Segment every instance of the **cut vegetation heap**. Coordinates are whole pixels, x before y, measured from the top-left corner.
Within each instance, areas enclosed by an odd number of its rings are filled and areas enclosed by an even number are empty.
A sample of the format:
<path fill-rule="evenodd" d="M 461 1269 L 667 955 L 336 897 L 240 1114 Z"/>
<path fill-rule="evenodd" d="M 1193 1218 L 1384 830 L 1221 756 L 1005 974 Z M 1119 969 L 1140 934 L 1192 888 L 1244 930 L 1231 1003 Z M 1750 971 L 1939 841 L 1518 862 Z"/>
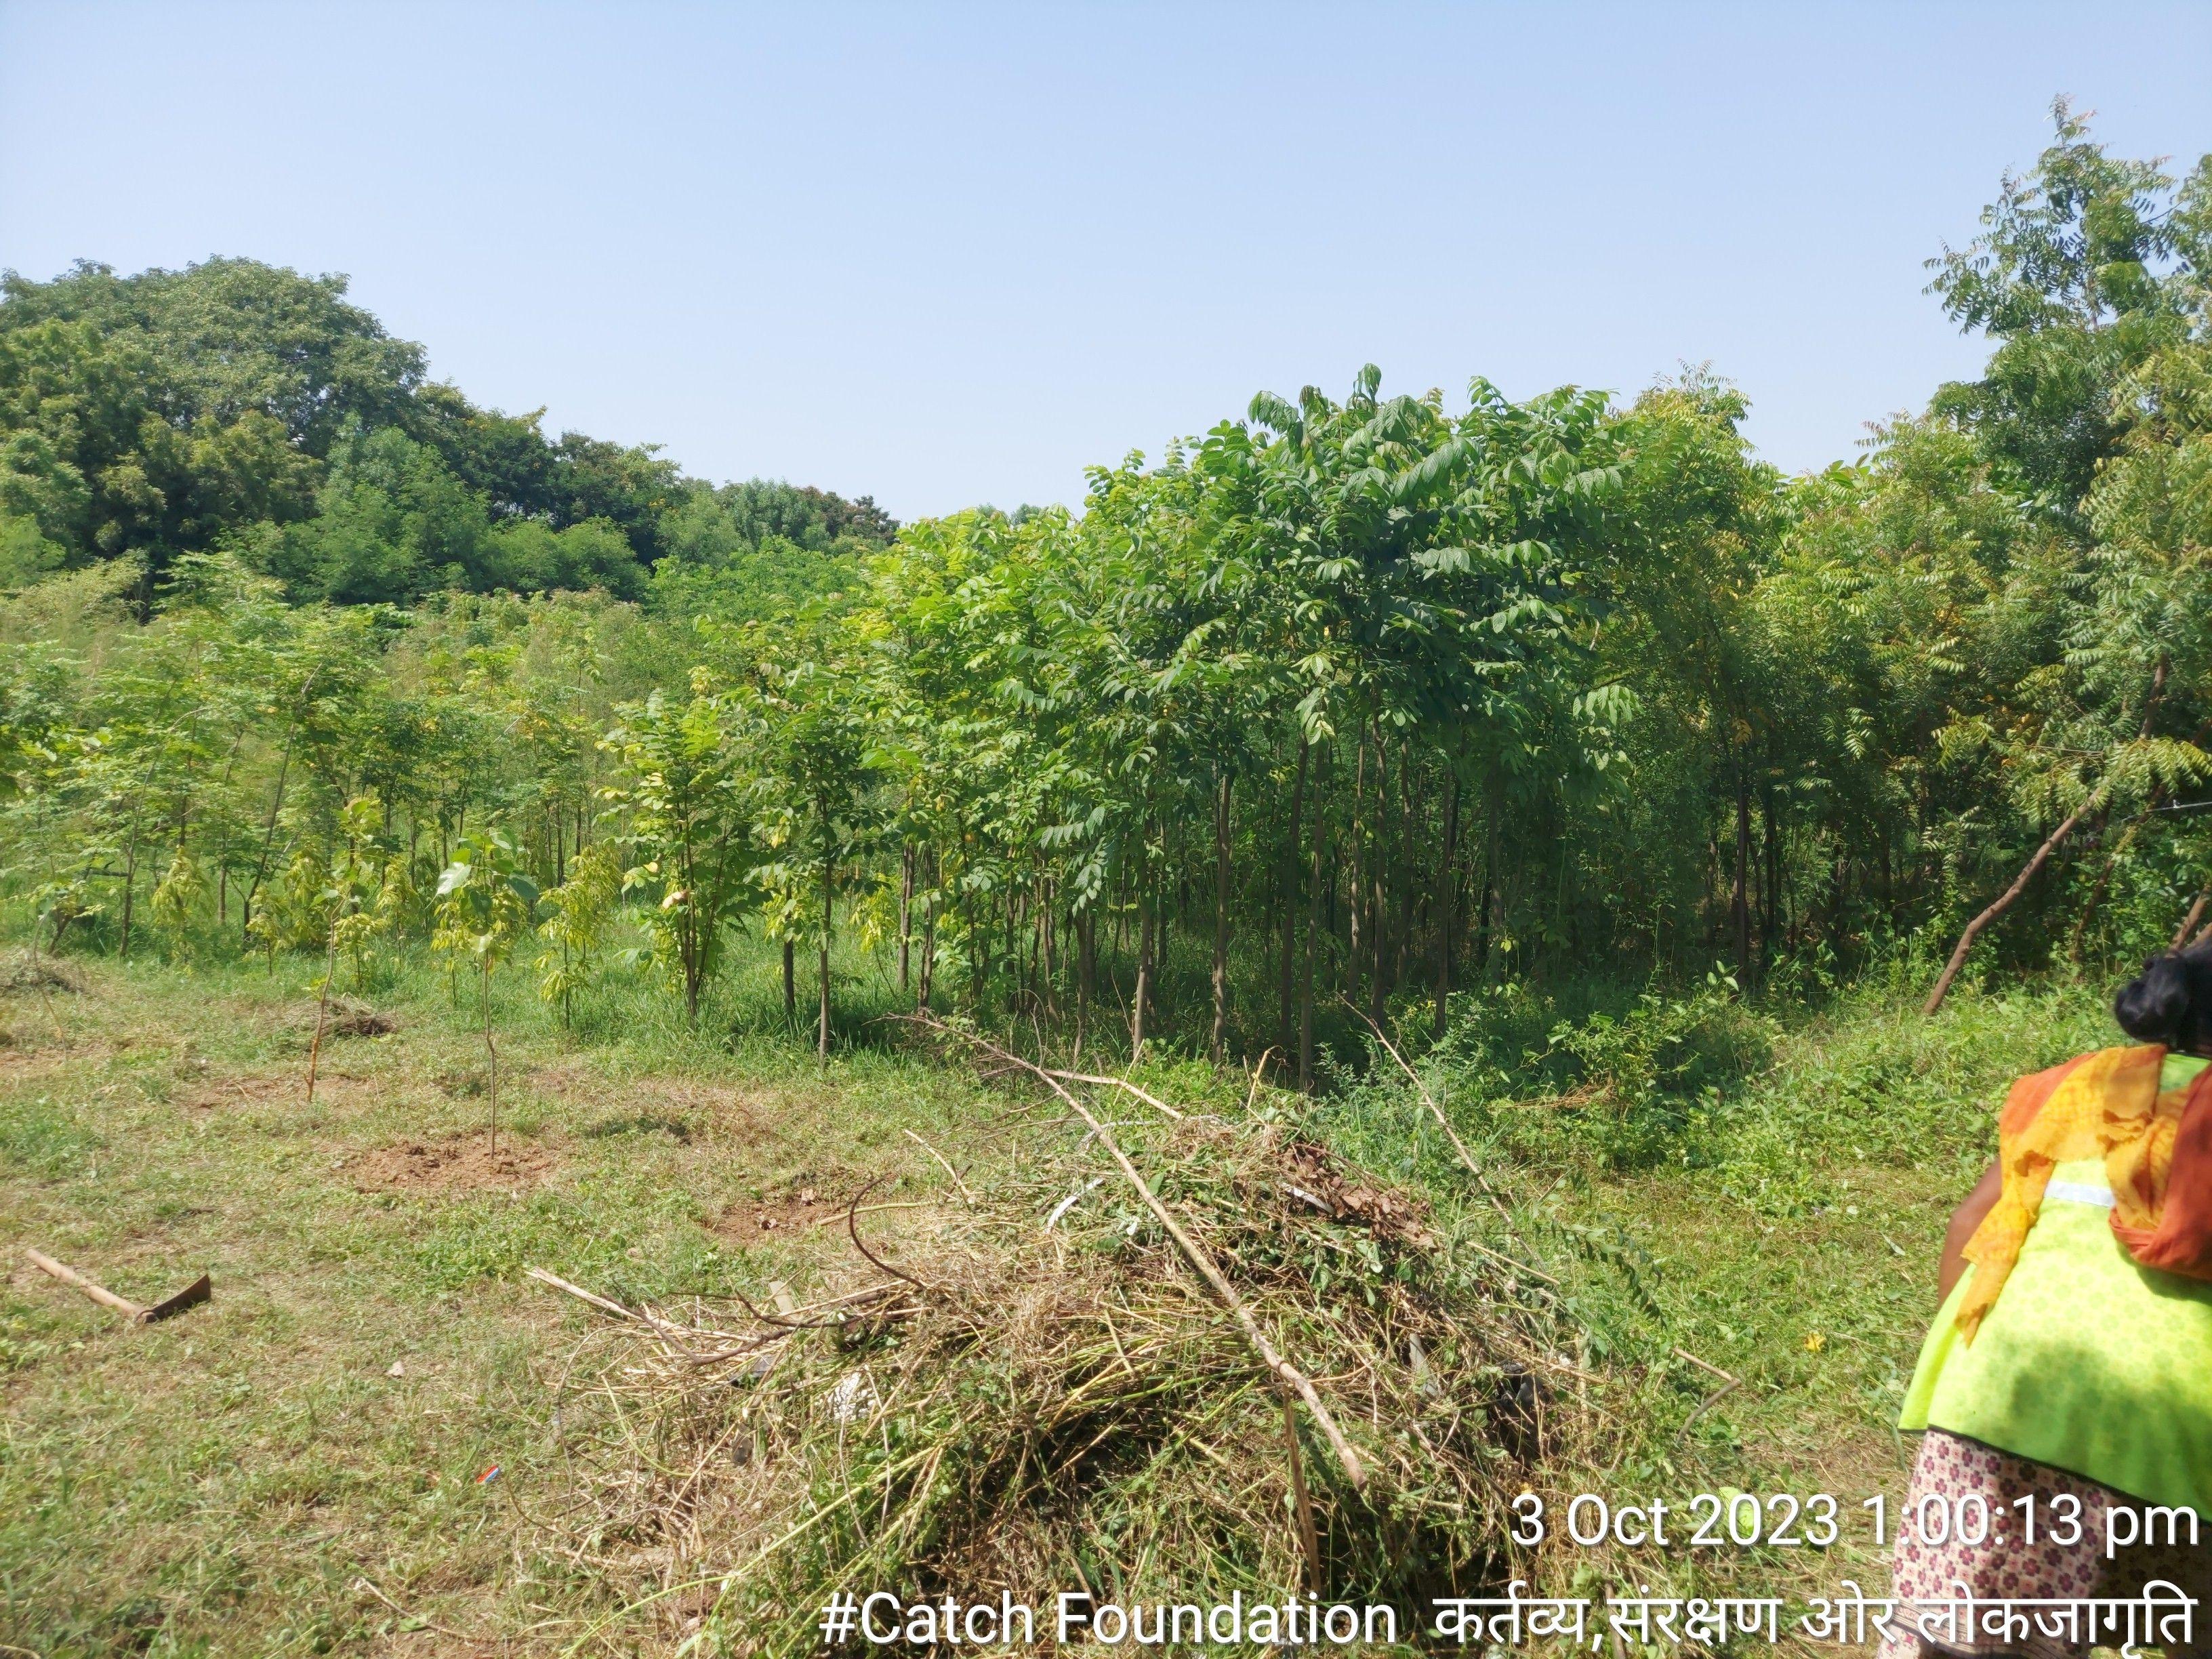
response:
<path fill-rule="evenodd" d="M 1045 1073 L 994 1046 L 956 1041 L 1012 1086 L 1042 1094 L 1121 1168 L 1102 1184 L 1043 1158 L 980 1204 L 938 1206 L 894 1257 L 870 1247 L 866 1192 L 831 1218 L 853 1236 L 852 1269 L 795 1295 L 781 1284 L 732 1304 L 627 1308 L 590 1295 L 615 1321 L 574 1358 L 565 1414 L 580 1475 L 570 1508 L 550 1520 L 564 1546 L 628 1594 L 623 1610 L 678 1635 L 707 1622 L 750 1651 L 799 1651 L 830 1589 L 895 1586 L 908 1599 L 1013 1600 L 1044 1608 L 1071 1588 L 1113 1601 L 1279 1600 L 1286 1592 L 1394 1603 L 1410 1618 L 1431 1597 L 1503 1583 L 1508 1506 L 1552 1450 L 1583 1438 L 1575 1405 L 1539 1379 L 1559 1375 L 1563 1327 L 1550 1283 L 1456 1225 L 1439 1230 L 1418 1200 L 1363 1181 L 1274 1116 L 1150 1112 L 1109 1128 L 1103 1115 L 1127 1095 Z M 1292 1408 L 1301 1382 L 1327 1405 Z M 1286 1382 L 1274 1353 L 1306 1374 Z"/>

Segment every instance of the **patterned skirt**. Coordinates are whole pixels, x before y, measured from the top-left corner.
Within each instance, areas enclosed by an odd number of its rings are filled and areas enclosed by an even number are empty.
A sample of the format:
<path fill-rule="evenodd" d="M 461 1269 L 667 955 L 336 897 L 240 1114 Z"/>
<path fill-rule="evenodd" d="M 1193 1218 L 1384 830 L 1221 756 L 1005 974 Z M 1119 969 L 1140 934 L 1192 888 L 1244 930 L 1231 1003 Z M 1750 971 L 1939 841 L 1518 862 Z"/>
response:
<path fill-rule="evenodd" d="M 2170 1659 L 2211 1650 L 2212 1544 L 2189 1544 L 2190 1515 L 2182 1513 L 2180 1540 L 2169 1540 L 2165 1522 L 2143 1516 L 2142 1505 L 2094 1482 L 1936 1429 L 1926 1431 L 1898 1522 L 1893 1560 L 1897 1609 L 1878 1659 L 1912 1659 L 1918 1654 L 2022 1655 L 2027 1659 L 2075 1659 L 2093 1646 L 2118 1646 L 2118 1637 L 2071 1642 L 2032 1631 L 2016 1641 L 1960 1629 L 1939 1642 L 1922 1635 L 1911 1603 L 1948 1601 L 1965 1592 L 1978 1601 L 2134 1597 L 2152 1580 L 2166 1580 L 2198 1600 L 2191 1646 L 2169 1648 Z M 2122 1509 L 2137 1514 L 2136 1544 L 2122 1545 L 2106 1559 L 2107 1516 Z M 1984 1528 L 1959 1523 L 1962 1516 L 1989 1517 L 1988 1537 L 1969 1543 L 1961 1535 Z M 1942 1542 L 1923 1539 L 1918 1519 L 1924 1512 Z M 2033 1541 L 2023 1536 L 2029 1515 L 2037 1518 Z M 1962 1511 L 1960 1499 L 1981 1499 Z"/>

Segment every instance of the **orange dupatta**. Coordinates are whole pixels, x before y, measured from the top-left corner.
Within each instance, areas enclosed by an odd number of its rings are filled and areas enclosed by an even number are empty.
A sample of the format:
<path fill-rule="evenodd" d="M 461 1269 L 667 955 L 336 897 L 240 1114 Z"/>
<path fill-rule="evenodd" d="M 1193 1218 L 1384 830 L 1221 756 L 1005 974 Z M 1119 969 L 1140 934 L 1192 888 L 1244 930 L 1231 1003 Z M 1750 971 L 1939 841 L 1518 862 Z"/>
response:
<path fill-rule="evenodd" d="M 2212 1066 L 2185 1088 L 2162 1091 L 2158 1088 L 2166 1049 L 2143 1044 L 2097 1051 L 2016 1081 L 1999 1116 L 2002 1194 L 1964 1249 L 1978 1269 L 1958 1307 L 1954 1322 L 1969 1344 L 1999 1294 L 2038 1216 L 2051 1171 L 2060 1162 L 2102 1158 L 2115 1200 L 2109 1221 L 2115 1237 L 2139 1264 L 2195 1278 L 2212 1279 Z"/>

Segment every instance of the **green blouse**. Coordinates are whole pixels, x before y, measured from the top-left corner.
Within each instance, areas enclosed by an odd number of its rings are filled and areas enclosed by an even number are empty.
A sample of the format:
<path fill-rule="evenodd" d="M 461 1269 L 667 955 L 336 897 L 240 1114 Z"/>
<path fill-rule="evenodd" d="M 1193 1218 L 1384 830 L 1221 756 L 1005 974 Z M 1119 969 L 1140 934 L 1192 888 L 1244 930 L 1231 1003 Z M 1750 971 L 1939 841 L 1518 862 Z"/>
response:
<path fill-rule="evenodd" d="M 1970 1264 L 1926 1335 L 1899 1419 L 1901 1429 L 1939 1428 L 2091 1480 L 2148 1503 L 2190 1507 L 2212 1519 L 2212 1285 L 2138 1267 L 2112 1233 L 2107 1218 L 2112 1199 L 2101 1159 L 2059 1164 L 2010 1274 L 1971 1346 L 1960 1340 L 1953 1314 L 1975 1269 Z M 2209 1063 L 2203 1058 L 2169 1054 L 2163 1065 L 2161 1091 L 2184 1085 Z"/>

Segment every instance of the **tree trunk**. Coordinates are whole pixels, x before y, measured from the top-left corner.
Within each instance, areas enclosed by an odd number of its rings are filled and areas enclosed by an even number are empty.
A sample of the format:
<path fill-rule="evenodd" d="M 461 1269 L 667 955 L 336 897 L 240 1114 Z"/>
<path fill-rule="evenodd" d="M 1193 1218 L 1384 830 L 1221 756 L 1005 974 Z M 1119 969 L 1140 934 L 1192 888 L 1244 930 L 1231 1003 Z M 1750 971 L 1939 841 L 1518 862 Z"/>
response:
<path fill-rule="evenodd" d="M 901 883 L 898 918 L 899 942 L 899 987 L 902 996 L 909 992 L 910 985 L 911 908 L 914 884 L 915 854 L 912 842 L 902 847 Z"/>
<path fill-rule="evenodd" d="M 2200 890 L 2173 937 L 2169 948 L 2176 951 L 2181 951 L 2190 940 L 2203 915 L 2209 902 L 2212 902 L 2212 885 Z"/>
<path fill-rule="evenodd" d="M 1308 836 L 1311 844 L 1308 901 L 1308 914 L 1299 1000 L 1297 1084 L 1301 1091 L 1310 1092 L 1313 1077 L 1314 1042 L 1314 999 L 1318 940 L 1323 929 L 1324 817 L 1321 808 L 1320 779 L 1316 775 L 1312 826 Z"/>
<path fill-rule="evenodd" d="M 1730 913 L 1738 973 L 1747 985 L 1750 978 L 1751 925 L 1748 887 L 1750 842 L 1749 793 L 1747 783 L 1740 774 L 1737 784 L 1734 879 L 1730 905 Z"/>
<path fill-rule="evenodd" d="M 1491 943 L 1492 919 L 1495 891 L 1498 835 L 1499 815 L 1495 769 L 1490 775 L 1486 791 L 1483 883 L 1479 902 L 1472 977 L 1479 986 L 1486 976 Z"/>
<path fill-rule="evenodd" d="M 1364 964 L 1364 953 L 1372 947 L 1375 957 L 1372 986 L 1376 1000 L 1380 998 L 1381 951 L 1376 940 L 1375 924 L 1379 919 L 1379 907 L 1370 908 L 1369 883 L 1370 866 L 1366 847 L 1365 791 L 1369 745 L 1364 733 L 1358 747 L 1349 831 L 1352 890 L 1349 908 L 1349 937 L 1345 970 L 1345 995 L 1356 1000 Z M 1376 770 L 1379 787 L 1383 778 L 1378 753 Z M 1378 787 L 1378 793 L 1387 799 L 1387 788 Z"/>
<path fill-rule="evenodd" d="M 934 956 L 934 931 L 936 918 L 936 900 L 933 895 L 925 904 L 922 939 L 922 957 L 916 988 L 916 1005 L 919 1011 L 927 1012 L 930 1009 L 933 986 Z"/>
<path fill-rule="evenodd" d="M 1441 1040 L 1446 1030 L 1451 978 L 1455 899 L 1456 896 L 1456 854 L 1461 784 L 1455 768 L 1449 782 L 1442 850 L 1437 866 L 1435 902 L 1436 965 L 1433 1035 Z"/>
<path fill-rule="evenodd" d="M 1146 1033 L 1147 1006 L 1152 998 L 1158 904 L 1147 872 L 1139 874 L 1138 900 L 1139 913 L 1139 948 L 1135 988 L 1132 1003 L 1131 1058 L 1133 1065 L 1142 1058 Z"/>
<path fill-rule="evenodd" d="M 1287 1055 L 1291 1049 L 1294 960 L 1301 819 L 1304 797 L 1310 761 L 1310 743 L 1300 736 L 1297 764 L 1290 805 L 1289 839 L 1283 869 L 1283 895 L 1279 1008 L 1279 1048 Z"/>
<path fill-rule="evenodd" d="M 486 959 L 480 961 L 480 998 L 483 1014 L 483 1034 L 488 1057 L 488 1091 L 489 1101 L 489 1150 L 490 1158 L 495 1161 L 497 1151 L 498 1103 L 497 1089 L 497 1055 L 493 1036 L 489 996 L 489 962 Z"/>
<path fill-rule="evenodd" d="M 121 916 L 118 955 L 127 960 L 131 944 L 133 922 L 135 895 L 135 873 L 137 849 L 134 827 L 132 836 L 125 848 L 125 889 Z"/>
<path fill-rule="evenodd" d="M 1087 903 L 1077 915 L 1075 920 L 1078 935 L 1078 1041 L 1086 1028 L 1088 1014 L 1097 995 L 1096 909 Z"/>
<path fill-rule="evenodd" d="M 1924 1005 L 1923 1016 L 1933 1016 L 1940 1008 L 1952 984 L 1982 931 L 2007 911 L 2051 856 L 2101 799 L 2101 791 L 2094 794 L 2063 822 L 2040 846 L 2008 889 L 1999 897 L 1968 923 Z"/>
<path fill-rule="evenodd" d="M 1225 770 L 1218 783 L 1214 806 L 1215 882 L 1215 915 L 1211 987 L 1212 1011 L 1212 1024 L 1209 1048 L 1210 1058 L 1218 1066 L 1223 1062 L 1228 1010 L 1227 992 L 1227 960 L 1231 884 L 1230 825 L 1231 782 Z"/>
<path fill-rule="evenodd" d="M 795 1021 L 795 944 L 787 938 L 781 944 L 781 962 L 784 1009 L 787 1021 Z"/>
<path fill-rule="evenodd" d="M 1771 964 L 1780 932 L 1781 908 L 1781 854 L 1775 791 L 1771 781 L 1763 790 L 1765 891 L 1760 951 L 1762 972 Z"/>
<path fill-rule="evenodd" d="M 823 836 L 822 883 L 822 929 L 818 954 L 819 1013 L 817 1042 L 818 1056 L 826 1064 L 830 1048 L 831 988 L 830 954 L 834 915 L 834 849 L 830 817 L 825 807 L 822 811 Z"/>

